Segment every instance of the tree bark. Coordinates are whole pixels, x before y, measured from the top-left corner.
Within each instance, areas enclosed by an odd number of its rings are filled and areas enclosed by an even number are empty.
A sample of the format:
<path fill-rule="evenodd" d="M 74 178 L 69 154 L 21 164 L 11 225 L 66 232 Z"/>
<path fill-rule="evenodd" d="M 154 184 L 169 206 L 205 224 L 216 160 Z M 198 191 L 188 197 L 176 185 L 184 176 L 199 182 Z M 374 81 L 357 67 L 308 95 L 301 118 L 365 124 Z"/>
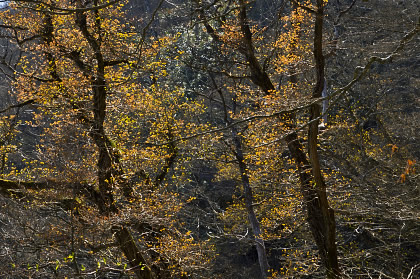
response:
<path fill-rule="evenodd" d="M 276 90 L 270 79 L 268 75 L 263 68 L 259 62 L 255 54 L 255 50 L 253 45 L 252 34 L 248 22 L 247 13 L 246 11 L 247 7 L 243 0 L 240 0 L 240 5 L 239 18 L 241 30 L 243 38 L 243 47 L 238 50 L 245 56 L 248 63 L 249 68 L 251 72 L 251 77 L 252 82 L 258 86 L 267 94 L 273 93 Z"/>

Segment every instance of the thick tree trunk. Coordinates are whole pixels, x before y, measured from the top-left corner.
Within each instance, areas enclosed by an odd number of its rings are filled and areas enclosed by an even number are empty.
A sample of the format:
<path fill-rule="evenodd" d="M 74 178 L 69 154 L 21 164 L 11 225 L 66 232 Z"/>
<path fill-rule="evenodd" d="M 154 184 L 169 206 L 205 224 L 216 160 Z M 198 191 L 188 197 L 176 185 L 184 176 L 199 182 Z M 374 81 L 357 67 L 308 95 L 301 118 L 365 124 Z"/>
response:
<path fill-rule="evenodd" d="M 104 124 L 106 113 L 106 105 L 107 93 L 105 77 L 105 63 L 100 44 L 100 41 L 93 36 L 88 29 L 87 24 L 87 15 L 83 12 L 76 12 L 76 23 L 87 42 L 88 42 L 94 53 L 94 57 L 97 63 L 95 70 L 92 71 L 91 76 L 91 84 L 93 95 L 93 112 L 94 118 L 91 124 L 91 129 L 90 134 L 98 149 L 99 155 L 97 163 L 98 171 L 98 180 L 100 196 L 97 202 L 99 208 L 102 213 L 116 212 L 116 208 L 114 202 L 112 192 L 113 177 L 112 176 L 114 170 L 112 157 L 114 153 L 104 129 Z M 79 1 L 78 5 L 82 8 L 82 4 Z"/>
<path fill-rule="evenodd" d="M 302 193 L 305 201 L 307 212 L 307 219 L 310 226 L 311 232 L 317 245 L 320 254 L 321 260 L 326 269 L 327 274 L 327 278 L 339 278 L 339 269 L 337 257 L 337 250 L 335 240 L 335 222 L 333 209 L 329 207 L 326 191 L 326 187 L 324 181 L 320 172 L 319 161 L 317 157 L 313 156 L 311 162 L 308 161 L 302 146 L 297 137 L 296 133 L 292 133 L 286 137 L 287 144 L 292 156 L 297 164 Z M 312 143 L 308 143 L 310 149 L 313 149 L 313 145 L 318 146 L 312 139 Z"/>
<path fill-rule="evenodd" d="M 99 190 L 102 198 L 98 202 L 99 207 L 102 212 L 110 211 L 111 212 L 116 212 L 112 191 L 114 168 L 114 164 L 112 156 L 114 151 L 104 130 L 104 126 L 106 102 L 106 85 L 104 79 L 98 76 L 93 85 L 94 97 L 94 106 L 93 110 L 94 114 L 94 122 L 92 126 L 91 135 L 97 147 L 98 147 L 99 155 L 97 163 L 98 171 L 98 176 Z"/>

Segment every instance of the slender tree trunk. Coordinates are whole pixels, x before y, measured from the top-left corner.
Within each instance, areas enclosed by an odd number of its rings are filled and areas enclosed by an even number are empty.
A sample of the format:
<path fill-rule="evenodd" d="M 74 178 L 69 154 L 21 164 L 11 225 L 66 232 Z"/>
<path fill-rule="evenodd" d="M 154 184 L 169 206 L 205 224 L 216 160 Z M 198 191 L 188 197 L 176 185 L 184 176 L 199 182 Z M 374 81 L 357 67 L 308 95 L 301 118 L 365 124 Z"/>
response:
<path fill-rule="evenodd" d="M 257 251 L 259 264 L 260 266 L 262 276 L 264 279 L 267 278 L 269 270 L 269 266 L 266 253 L 266 250 L 259 222 L 256 216 L 253 206 L 253 194 L 251 186 L 250 187 L 249 177 L 247 173 L 247 168 L 244 159 L 241 140 L 234 126 L 231 130 L 234 144 L 235 148 L 236 157 L 238 162 L 239 168 L 241 175 L 241 181 L 244 188 L 244 194 L 246 210 L 248 215 L 248 219 L 252 228 L 254 236 L 254 239 Z"/>
<path fill-rule="evenodd" d="M 313 235 L 320 248 L 321 257 L 327 270 L 327 278 L 340 278 L 340 273 L 337 255 L 336 238 L 335 232 L 336 228 L 335 224 L 334 211 L 329 205 L 327 197 L 326 185 L 322 175 L 321 170 L 318 152 L 318 136 L 319 118 L 321 114 L 321 105 L 317 103 L 311 106 L 311 112 L 309 129 L 308 136 L 308 148 L 309 160 L 312 168 L 313 182 L 313 186 L 317 193 L 317 210 L 319 213 L 313 221 L 312 219 Z M 323 32 L 324 4 L 324 0 L 317 0 L 317 9 L 315 15 L 314 56 L 317 81 L 312 94 L 312 98 L 320 98 L 324 89 L 325 77 L 325 63 L 322 46 Z"/>
<path fill-rule="evenodd" d="M 327 271 L 327 278 L 339 278 L 340 274 L 337 256 L 337 250 L 335 240 L 335 222 L 333 210 L 329 207 L 326 190 L 326 186 L 322 176 L 317 149 L 318 125 L 320 121 L 315 121 L 310 124 L 309 131 L 308 147 L 309 161 L 303 146 L 300 142 L 297 133 L 292 131 L 285 138 L 289 150 L 298 168 L 301 187 L 301 191 L 303 195 L 307 210 L 307 219 L 312 233 L 320 253 L 322 262 Z M 256 57 L 252 37 L 252 33 L 250 29 L 246 11 L 247 5 L 246 1 L 240 0 L 239 15 L 239 20 L 242 36 L 242 44 L 237 50 L 243 54 L 247 61 L 251 74 L 249 79 L 267 95 L 271 94 L 275 88 L 269 76 Z M 317 10 L 306 9 L 315 14 L 314 57 L 315 57 L 317 81 L 312 97 L 315 98 L 321 97 L 324 83 L 324 59 L 322 53 L 322 38 L 323 12 L 324 0 L 317 0 Z M 207 32 L 211 35 L 215 42 L 221 42 L 218 35 L 208 22 L 204 21 Z M 311 107 L 311 120 L 317 119 L 320 114 L 320 106 L 316 104 Z M 286 123 L 293 123 L 296 117 L 293 113 L 289 113 L 284 116 Z M 298 82 L 296 74 L 292 72 L 291 81 L 295 83 Z M 291 0 L 292 5 L 300 7 L 299 1 Z"/>
<path fill-rule="evenodd" d="M 243 152 L 242 141 L 240 137 L 237 132 L 236 127 L 232 127 L 231 130 L 235 151 L 235 155 L 237 160 L 241 176 L 241 180 L 244 190 L 245 204 L 249 222 L 252 228 L 256 247 L 261 274 L 264 279 L 269 275 L 269 267 L 264 240 L 262 236 L 260 225 L 255 213 L 253 205 L 253 194 L 249 179 L 247 168 L 244 158 Z M 232 122 L 230 117 L 228 111 L 224 96 L 222 90 L 218 87 L 214 78 L 210 72 L 209 74 L 211 79 L 222 101 L 224 110 L 224 121 L 227 126 Z M 236 101 L 234 98 L 233 103 L 233 113 L 235 113 L 236 107 Z"/>

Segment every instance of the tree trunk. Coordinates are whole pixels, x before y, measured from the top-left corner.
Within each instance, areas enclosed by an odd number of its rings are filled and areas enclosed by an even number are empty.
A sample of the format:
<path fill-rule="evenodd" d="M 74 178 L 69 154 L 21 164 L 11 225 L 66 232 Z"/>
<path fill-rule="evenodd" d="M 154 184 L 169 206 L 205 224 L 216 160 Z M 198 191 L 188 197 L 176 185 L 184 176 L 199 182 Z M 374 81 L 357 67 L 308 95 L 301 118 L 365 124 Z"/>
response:
<path fill-rule="evenodd" d="M 327 278 L 340 278 L 340 273 L 337 256 L 337 250 L 336 243 L 334 210 L 329 207 L 326 190 L 326 185 L 322 175 L 317 147 L 318 147 L 318 136 L 319 118 L 321 115 L 321 106 L 317 103 L 311 106 L 311 112 L 309 129 L 308 134 L 308 149 L 309 159 L 312 169 L 313 180 L 312 183 L 317 195 L 317 199 L 315 204 L 317 213 L 312 216 L 311 225 L 313 227 L 312 232 L 320 250 L 321 257 L 327 270 Z M 324 4 L 324 0 L 317 0 L 317 9 L 315 15 L 314 56 L 317 81 L 311 97 L 315 99 L 322 97 L 322 93 L 324 89 L 325 81 L 325 64 L 322 47 L 323 30 Z"/>
<path fill-rule="evenodd" d="M 299 175 L 301 186 L 301 191 L 304 197 L 307 209 L 307 219 L 311 229 L 312 234 L 318 247 L 322 262 L 326 269 L 327 278 L 339 278 L 340 274 L 337 256 L 337 250 L 335 240 L 335 222 L 333 209 L 329 207 L 327 198 L 326 187 L 321 171 L 317 147 L 318 128 L 319 120 L 311 123 L 309 127 L 308 149 L 309 161 L 295 131 L 285 137 L 290 152 L 298 167 Z M 241 51 L 245 56 L 251 71 L 251 79 L 255 85 L 259 86 L 264 93 L 269 94 L 275 88 L 270 79 L 255 57 L 251 34 L 247 21 L 246 12 L 246 5 L 241 0 L 241 9 L 239 14 L 241 26 L 241 30 L 243 35 L 244 50 Z M 322 52 L 323 18 L 323 12 L 324 0 L 317 0 L 317 9 L 315 13 L 315 17 L 314 53 L 316 68 L 317 82 L 312 95 L 313 99 L 321 97 L 324 84 L 324 58 Z M 320 108 L 319 104 L 314 104 L 311 108 L 311 122 L 320 116 Z M 288 114 L 284 116 L 287 122 L 292 123 L 295 117 L 293 114 Z M 291 75 L 295 80 L 292 82 L 297 82 L 295 75 Z"/>
<path fill-rule="evenodd" d="M 115 232 L 115 237 L 122 251 L 129 261 L 129 265 L 133 268 L 137 278 L 142 279 L 151 279 L 155 278 L 150 268 L 146 263 L 147 262 L 138 248 L 132 236 L 128 229 L 122 226 L 115 226 L 111 229 Z"/>
<path fill-rule="evenodd" d="M 264 241 L 261 231 L 260 224 L 256 216 L 253 206 L 253 194 L 251 186 L 250 187 L 249 177 L 247 173 L 247 167 L 244 158 L 243 153 L 242 142 L 240 137 L 237 132 L 236 127 L 233 126 L 231 129 L 232 137 L 235 151 L 234 151 L 238 164 L 241 176 L 241 181 L 244 188 L 245 204 L 249 222 L 252 228 L 258 257 L 259 264 L 262 276 L 264 279 L 268 277 L 270 268 L 268 263 Z M 223 94 L 222 90 L 218 87 L 214 78 L 210 72 L 210 77 L 215 87 L 221 98 L 224 110 L 224 121 L 226 125 L 233 123 L 229 115 L 225 100 Z M 232 112 L 235 113 L 236 107 L 236 101 L 234 98 Z"/>
<path fill-rule="evenodd" d="M 267 278 L 269 270 L 269 266 L 266 253 L 266 250 L 262 236 L 260 225 L 255 213 L 253 206 L 253 194 L 251 186 L 250 187 L 249 177 L 247 173 L 246 162 L 245 164 L 243 153 L 241 140 L 234 126 L 231 130 L 234 143 L 235 147 L 235 154 L 238 162 L 239 168 L 241 174 L 241 178 L 242 184 L 244 188 L 245 204 L 248 217 L 251 226 L 253 231 L 255 244 L 256 246 L 261 273 L 263 278 Z"/>
<path fill-rule="evenodd" d="M 100 36 L 98 40 L 91 34 L 87 27 L 87 18 L 85 12 L 79 11 L 76 14 L 76 22 L 81 32 L 94 52 L 94 57 L 97 62 L 94 72 L 91 73 L 92 77 L 93 107 L 93 111 L 94 119 L 91 126 L 91 130 L 90 134 L 98 149 L 99 155 L 97 164 L 98 172 L 99 196 L 96 201 L 101 213 L 107 215 L 119 211 L 115 205 L 112 191 L 115 176 L 119 174 L 118 170 L 116 166 L 119 162 L 119 158 L 115 153 L 108 137 L 105 132 L 104 125 L 106 114 L 107 84 L 105 78 L 105 63 L 101 48 Z M 132 266 L 138 279 L 153 279 L 151 269 L 146 265 L 146 261 L 131 235 L 130 231 L 124 226 L 113 226 L 116 240 L 131 266 Z M 99 30 L 100 28 L 100 19 L 96 23 Z M 78 1 L 78 7 L 82 7 L 81 1 Z"/>

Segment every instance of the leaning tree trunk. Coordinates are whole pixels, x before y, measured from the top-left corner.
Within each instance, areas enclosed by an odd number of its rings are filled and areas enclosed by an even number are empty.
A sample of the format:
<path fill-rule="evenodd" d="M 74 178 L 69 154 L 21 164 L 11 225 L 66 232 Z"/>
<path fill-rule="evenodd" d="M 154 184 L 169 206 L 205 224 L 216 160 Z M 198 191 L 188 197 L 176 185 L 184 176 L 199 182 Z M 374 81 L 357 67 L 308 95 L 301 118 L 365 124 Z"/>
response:
<path fill-rule="evenodd" d="M 138 279 L 153 279 L 155 278 L 150 268 L 146 263 L 146 260 L 138 248 L 130 232 L 126 227 L 122 226 L 115 226 L 111 229 L 114 231 L 117 242 L 124 254 L 127 258 L 131 267 L 135 268 L 134 271 Z"/>
<path fill-rule="evenodd" d="M 247 172 L 246 164 L 244 159 L 241 140 L 239 136 L 236 131 L 235 127 L 231 128 L 234 145 L 235 149 L 236 157 L 238 162 L 239 168 L 241 175 L 241 181 L 244 188 L 244 193 L 246 210 L 248 215 L 248 219 L 252 228 L 254 236 L 254 239 L 257 251 L 258 259 L 262 276 L 264 279 L 267 278 L 269 270 L 269 266 L 267 258 L 265 245 L 260 226 L 260 224 L 256 216 L 253 205 L 253 194 L 249 179 Z"/>
<path fill-rule="evenodd" d="M 253 204 L 253 192 L 251 187 L 246 164 L 243 152 L 243 146 L 241 138 L 238 134 L 235 126 L 231 126 L 231 131 L 233 142 L 235 155 L 238 163 L 242 184 L 244 188 L 245 205 L 248 217 L 248 219 L 252 229 L 258 257 L 258 260 L 261 272 L 262 278 L 267 278 L 270 273 L 266 250 L 261 230 L 260 224 L 256 216 Z M 224 121 L 227 126 L 231 124 L 232 120 L 228 112 L 228 110 L 222 90 L 218 87 L 214 78 L 210 72 L 209 74 L 211 79 L 222 101 L 224 112 Z M 234 98 L 232 112 L 235 113 L 236 107 L 236 101 Z"/>

